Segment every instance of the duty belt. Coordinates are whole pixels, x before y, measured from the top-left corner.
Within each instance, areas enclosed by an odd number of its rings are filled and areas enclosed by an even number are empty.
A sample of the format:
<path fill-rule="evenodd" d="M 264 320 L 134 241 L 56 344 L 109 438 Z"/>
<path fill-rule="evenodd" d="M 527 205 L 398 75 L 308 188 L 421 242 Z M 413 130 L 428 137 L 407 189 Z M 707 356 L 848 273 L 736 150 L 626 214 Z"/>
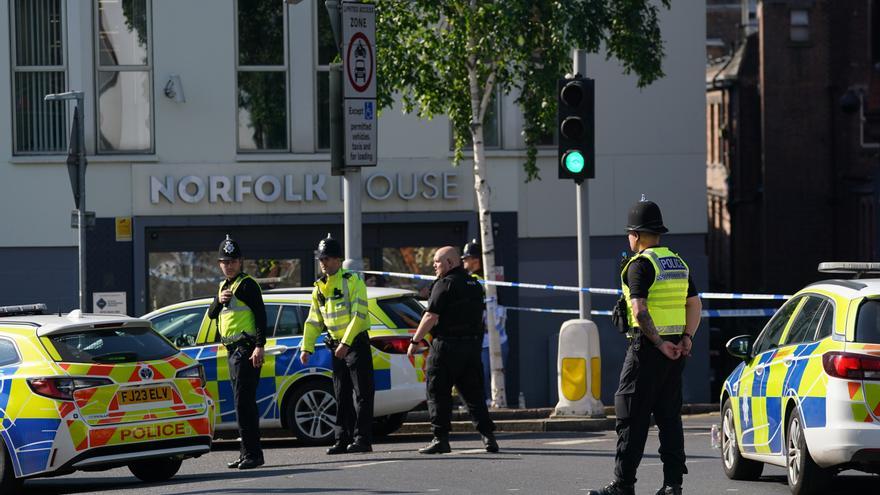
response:
<path fill-rule="evenodd" d="M 242 332 L 243 333 L 238 333 L 228 337 L 221 337 L 221 343 L 230 351 L 231 351 L 238 347 L 246 346 L 255 344 L 256 338 L 250 334 Z"/>

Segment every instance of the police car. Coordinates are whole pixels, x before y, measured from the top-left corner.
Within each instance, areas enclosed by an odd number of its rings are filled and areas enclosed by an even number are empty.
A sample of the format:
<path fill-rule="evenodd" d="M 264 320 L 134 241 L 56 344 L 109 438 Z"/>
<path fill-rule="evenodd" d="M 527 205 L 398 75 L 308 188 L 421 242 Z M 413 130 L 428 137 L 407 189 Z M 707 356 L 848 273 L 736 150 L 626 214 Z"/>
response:
<path fill-rule="evenodd" d="M 304 323 L 307 318 L 311 301 L 311 288 L 273 289 L 263 293 L 269 330 L 266 336 L 265 357 L 257 392 L 261 428 L 283 428 L 289 430 L 304 443 L 314 445 L 332 443 L 336 414 L 336 403 L 333 392 L 331 354 L 319 337 L 313 354 L 307 366 L 302 365 L 297 354 L 301 343 Z M 411 361 L 406 354 L 410 339 L 421 318 L 423 308 L 408 290 L 388 288 L 367 287 L 367 294 L 372 327 L 369 333 L 372 350 L 376 393 L 374 403 L 374 435 L 385 435 L 396 431 L 404 422 L 408 412 L 425 400 L 425 354 L 418 354 Z M 226 349 L 220 342 L 216 321 L 206 317 L 212 298 L 202 298 L 174 304 L 144 315 L 157 331 L 176 343 L 184 352 L 202 364 L 206 373 L 208 392 L 217 400 L 216 421 L 217 430 L 237 430 L 237 425 L 231 384 L 229 380 Z"/>
<path fill-rule="evenodd" d="M 745 360 L 726 378 L 721 395 L 722 413 L 721 438 L 723 470 L 730 479 L 755 480 L 761 475 L 765 463 L 786 468 L 789 485 L 793 494 L 822 493 L 837 472 L 848 468 L 880 474 L 880 279 L 826 280 L 807 286 L 783 305 L 756 338 L 745 335 L 730 340 L 727 345 L 728 352 Z M 820 271 L 835 273 L 880 273 L 880 263 L 821 263 Z"/>
<path fill-rule="evenodd" d="M 0 487 L 0 493 L 12 493 L 22 479 L 63 474 L 79 470 L 101 470 L 124 466 L 143 481 L 162 481 L 175 476 L 183 460 L 209 452 L 213 434 L 214 403 L 206 394 L 203 367 L 150 328 L 150 322 L 125 316 L 86 315 L 76 311 L 66 315 L 46 315 L 44 305 L 0 307 Z"/>

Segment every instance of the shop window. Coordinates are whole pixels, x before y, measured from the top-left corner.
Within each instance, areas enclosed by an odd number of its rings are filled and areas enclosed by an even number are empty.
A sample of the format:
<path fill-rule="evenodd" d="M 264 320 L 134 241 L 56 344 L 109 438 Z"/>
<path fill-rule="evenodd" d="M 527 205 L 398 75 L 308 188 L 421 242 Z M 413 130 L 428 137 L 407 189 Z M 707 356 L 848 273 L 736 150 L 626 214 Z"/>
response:
<path fill-rule="evenodd" d="M 238 116 L 238 150 L 243 152 L 278 151 L 289 151 L 288 126 L 288 88 L 286 3 L 275 0 L 237 0 L 237 11 L 237 56 L 236 61 Z"/>
<path fill-rule="evenodd" d="M 803 43 L 810 41 L 809 11 L 800 9 L 790 10 L 790 39 L 792 42 Z"/>
<path fill-rule="evenodd" d="M 151 153 L 153 149 L 153 112 L 152 87 L 153 81 L 151 21 L 151 0 L 96 0 L 97 69 L 98 129 L 98 153 Z"/>
<path fill-rule="evenodd" d="M 401 247 L 397 248 L 382 248 L 382 271 L 428 275 L 434 275 L 433 264 L 433 258 L 439 247 Z M 419 298 L 426 299 L 430 293 L 431 281 L 397 278 L 392 281 L 393 286 L 416 291 Z"/>
<path fill-rule="evenodd" d="M 67 146 L 67 124 L 66 101 L 44 102 L 45 94 L 60 93 L 67 90 L 67 66 L 65 26 L 66 19 L 65 8 L 66 3 L 61 0 L 14 0 L 9 3 L 12 9 L 10 17 L 12 41 L 11 60 L 12 66 L 13 122 L 13 153 L 18 154 L 36 154 L 65 153 Z"/>
<path fill-rule="evenodd" d="M 216 251 L 200 252 L 184 251 L 186 252 L 153 252 L 149 254 L 148 261 L 149 265 L 148 272 L 150 301 L 149 307 L 150 311 L 178 302 L 201 297 L 212 297 L 216 294 L 222 275 L 218 267 Z M 264 290 L 273 288 L 298 287 L 302 282 L 302 268 L 300 259 L 244 259 L 243 271 L 258 280 Z"/>

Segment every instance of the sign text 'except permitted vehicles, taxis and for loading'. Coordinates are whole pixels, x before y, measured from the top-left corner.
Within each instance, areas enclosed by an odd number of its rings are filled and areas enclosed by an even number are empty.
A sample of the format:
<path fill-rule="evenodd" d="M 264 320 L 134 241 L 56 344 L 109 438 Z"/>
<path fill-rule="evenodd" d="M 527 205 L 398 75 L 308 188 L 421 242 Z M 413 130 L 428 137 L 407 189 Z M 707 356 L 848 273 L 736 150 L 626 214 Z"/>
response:
<path fill-rule="evenodd" d="M 373 5 L 343 2 L 342 16 L 343 42 L 342 53 L 343 57 L 344 119 L 345 146 L 344 161 L 346 166 L 375 166 L 377 162 L 376 70 L 375 45 L 375 14 Z"/>

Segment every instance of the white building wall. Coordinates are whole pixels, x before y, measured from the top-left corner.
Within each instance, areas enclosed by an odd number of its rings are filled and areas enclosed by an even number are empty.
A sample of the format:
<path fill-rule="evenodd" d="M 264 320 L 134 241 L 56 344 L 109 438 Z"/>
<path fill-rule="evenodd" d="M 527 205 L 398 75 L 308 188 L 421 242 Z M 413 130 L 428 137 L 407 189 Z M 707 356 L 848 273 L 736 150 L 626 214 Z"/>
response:
<path fill-rule="evenodd" d="M 191 215 L 342 212 L 337 178 L 330 178 L 327 153 L 315 153 L 315 51 L 312 46 L 316 2 L 305 2 L 288 7 L 289 19 L 291 138 L 294 153 L 252 155 L 236 154 L 235 14 L 232 0 L 153 0 L 152 12 L 154 141 L 155 155 L 91 157 L 87 176 L 88 208 L 101 217 L 141 215 Z M 675 233 L 705 233 L 705 206 L 703 56 L 705 22 L 702 0 L 700 5 L 676 6 L 661 17 L 667 57 L 664 62 L 665 78 L 642 90 L 636 88 L 635 77 L 622 75 L 618 64 L 599 55 L 588 58 L 588 74 L 597 80 L 597 178 L 590 182 L 592 235 L 620 235 L 628 207 L 643 193 L 662 206 L 668 227 Z M 0 147 L 0 202 L 16 214 L 0 216 L 0 247 L 27 246 L 74 246 L 77 238 L 68 223 L 73 203 L 63 156 L 41 157 L 12 157 L 10 37 L 0 36 Z M 400 199 L 396 194 L 381 202 L 364 195 L 364 211 L 405 211 L 472 210 L 474 205 L 470 162 L 454 170 L 450 163 L 448 119 L 440 117 L 427 122 L 400 113 L 399 107 L 383 112 L 379 127 L 379 168 L 365 170 L 365 174 L 401 174 L 406 185 L 411 173 L 455 174 L 457 200 Z M 575 185 L 556 179 L 555 149 L 541 150 L 539 157 L 542 180 L 524 184 L 523 150 L 489 151 L 493 211 L 518 211 L 520 237 L 569 237 L 575 235 Z M 262 203 L 252 196 L 239 203 L 150 203 L 150 177 L 223 176 L 249 175 L 255 178 L 265 174 L 281 177 L 292 174 L 301 183 L 306 174 L 326 174 L 327 200 Z M 87 90 L 87 139 L 91 153 L 95 145 L 94 45 L 92 2 L 68 0 L 68 43 L 70 88 Z M 504 98 L 502 143 L 508 148 L 521 147 L 520 119 L 510 97 Z M 180 74 L 187 102 L 179 103 L 164 97 L 163 88 L 170 74 Z M 0 26 L 8 26 L 9 2 L 0 2 Z"/>

